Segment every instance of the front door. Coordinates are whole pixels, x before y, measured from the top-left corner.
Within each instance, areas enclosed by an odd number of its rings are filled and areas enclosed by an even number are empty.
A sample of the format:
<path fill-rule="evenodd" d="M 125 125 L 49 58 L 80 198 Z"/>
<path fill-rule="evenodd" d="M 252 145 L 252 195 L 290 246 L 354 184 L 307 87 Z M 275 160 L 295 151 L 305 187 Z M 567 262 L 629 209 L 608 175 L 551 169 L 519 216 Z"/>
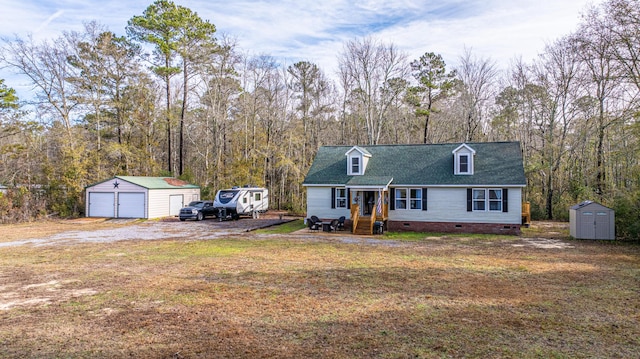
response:
<path fill-rule="evenodd" d="M 362 215 L 365 216 L 370 216 L 374 214 L 376 201 L 376 192 L 374 191 L 364 191 L 363 194 L 362 211 Z"/>

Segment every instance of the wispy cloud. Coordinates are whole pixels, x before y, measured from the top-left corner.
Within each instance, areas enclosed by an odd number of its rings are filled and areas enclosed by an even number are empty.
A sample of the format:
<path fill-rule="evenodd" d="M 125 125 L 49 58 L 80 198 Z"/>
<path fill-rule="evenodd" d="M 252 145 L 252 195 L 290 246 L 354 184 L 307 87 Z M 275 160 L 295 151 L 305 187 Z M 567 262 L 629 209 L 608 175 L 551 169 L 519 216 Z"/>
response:
<path fill-rule="evenodd" d="M 38 33 L 44 29 L 53 21 L 64 14 L 64 10 L 59 10 L 50 16 L 43 22 L 32 32 L 37 33 Z"/>
<path fill-rule="evenodd" d="M 304 60 L 315 62 L 331 75 L 337 68 L 337 58 L 346 40 L 364 36 L 373 36 L 387 43 L 393 43 L 414 59 L 428 51 L 441 53 L 448 65 L 453 66 L 466 45 L 481 57 L 491 57 L 505 68 L 513 57 L 521 56 L 527 61 L 543 50 L 545 42 L 550 42 L 574 29 L 580 13 L 592 0 L 443 0 L 438 1 L 426 0 L 327 0 L 323 1 L 291 0 L 172 0 L 176 3 L 189 8 L 216 25 L 218 32 L 236 38 L 241 51 L 250 54 L 269 54 L 286 63 Z M 118 34 L 124 34 L 127 22 L 133 15 L 140 15 L 154 0 L 61 0 L 54 2 L 46 0 L 8 0 L 14 3 L 5 6 L 0 14 L 0 37 L 25 36 L 30 33 L 37 39 L 53 38 L 60 35 L 62 31 L 81 30 L 84 22 L 96 20 Z"/>

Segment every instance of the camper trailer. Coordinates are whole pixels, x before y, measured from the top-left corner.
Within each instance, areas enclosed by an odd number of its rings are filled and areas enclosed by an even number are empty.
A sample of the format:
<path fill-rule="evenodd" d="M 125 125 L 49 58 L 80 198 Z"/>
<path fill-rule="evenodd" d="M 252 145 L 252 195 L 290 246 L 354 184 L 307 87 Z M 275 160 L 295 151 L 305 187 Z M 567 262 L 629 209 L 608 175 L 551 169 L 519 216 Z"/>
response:
<path fill-rule="evenodd" d="M 219 190 L 214 199 L 214 207 L 219 210 L 219 218 L 221 221 L 227 219 L 237 219 L 241 216 L 257 216 L 257 214 L 266 212 L 268 208 L 268 190 L 264 188 L 246 186 L 244 187 L 234 187 L 230 189 Z"/>

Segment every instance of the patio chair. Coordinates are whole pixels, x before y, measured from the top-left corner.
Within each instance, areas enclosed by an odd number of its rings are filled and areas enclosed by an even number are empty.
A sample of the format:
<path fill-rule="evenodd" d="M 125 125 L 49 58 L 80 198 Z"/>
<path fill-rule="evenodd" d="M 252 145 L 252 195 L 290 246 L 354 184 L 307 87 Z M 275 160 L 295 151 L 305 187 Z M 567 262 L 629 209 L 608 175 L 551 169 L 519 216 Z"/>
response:
<path fill-rule="evenodd" d="M 344 226 L 345 220 L 346 219 L 345 216 L 341 216 L 338 220 L 337 228 L 335 229 L 343 231 L 345 230 Z"/>
<path fill-rule="evenodd" d="M 329 225 L 329 231 L 337 231 L 338 226 L 339 224 L 339 220 L 337 219 L 335 219 L 331 221 Z"/>
<path fill-rule="evenodd" d="M 319 221 L 321 220 L 316 216 L 314 215 L 309 218 L 315 223 L 319 223 L 317 222 L 321 223 L 323 221 Z"/>
<path fill-rule="evenodd" d="M 313 221 L 313 219 L 309 218 L 307 218 L 307 224 L 310 231 L 317 231 L 320 229 L 321 223 L 319 222 Z"/>

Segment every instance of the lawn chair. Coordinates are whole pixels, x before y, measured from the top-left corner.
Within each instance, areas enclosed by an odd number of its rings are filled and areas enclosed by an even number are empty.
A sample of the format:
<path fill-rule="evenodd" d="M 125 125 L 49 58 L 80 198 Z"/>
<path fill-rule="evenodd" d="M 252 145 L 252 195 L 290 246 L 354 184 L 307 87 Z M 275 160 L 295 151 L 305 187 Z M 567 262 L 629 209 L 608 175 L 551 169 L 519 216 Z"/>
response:
<path fill-rule="evenodd" d="M 338 226 L 339 224 L 339 220 L 337 219 L 335 219 L 331 221 L 329 225 L 329 231 L 337 231 Z"/>
<path fill-rule="evenodd" d="M 308 218 L 307 219 L 307 224 L 310 231 L 317 231 L 320 229 L 321 223 L 322 222 L 316 222 L 312 220 L 314 219 Z"/>
<path fill-rule="evenodd" d="M 314 215 L 309 218 L 315 223 L 322 223 L 322 221 L 316 216 Z"/>
<path fill-rule="evenodd" d="M 344 226 L 345 220 L 346 219 L 345 216 L 341 216 L 338 220 L 338 222 L 336 230 L 340 230 L 343 231 L 345 230 Z"/>

